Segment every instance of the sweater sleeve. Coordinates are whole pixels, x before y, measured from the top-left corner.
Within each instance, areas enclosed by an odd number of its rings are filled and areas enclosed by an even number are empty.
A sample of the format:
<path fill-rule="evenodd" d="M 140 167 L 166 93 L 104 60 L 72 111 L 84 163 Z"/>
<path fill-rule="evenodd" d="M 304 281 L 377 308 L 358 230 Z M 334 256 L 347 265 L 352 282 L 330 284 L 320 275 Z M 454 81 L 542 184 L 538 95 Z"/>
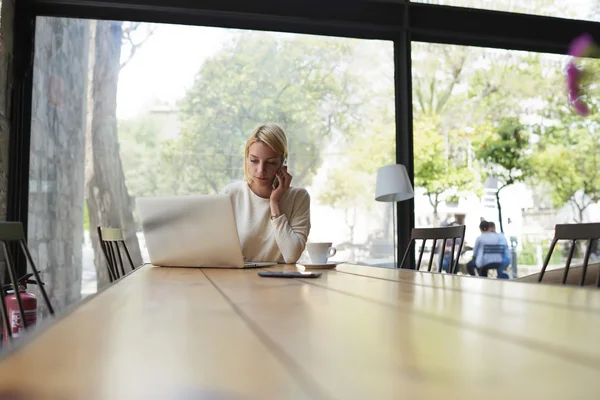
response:
<path fill-rule="evenodd" d="M 219 194 L 226 194 L 230 196 L 231 196 L 231 192 L 230 183 L 220 190 Z"/>
<path fill-rule="evenodd" d="M 276 241 L 286 263 L 295 263 L 300 257 L 305 248 L 308 235 L 310 231 L 310 196 L 306 190 L 300 189 L 295 197 L 291 215 L 288 216 L 284 214 L 272 221 L 276 231 Z"/>

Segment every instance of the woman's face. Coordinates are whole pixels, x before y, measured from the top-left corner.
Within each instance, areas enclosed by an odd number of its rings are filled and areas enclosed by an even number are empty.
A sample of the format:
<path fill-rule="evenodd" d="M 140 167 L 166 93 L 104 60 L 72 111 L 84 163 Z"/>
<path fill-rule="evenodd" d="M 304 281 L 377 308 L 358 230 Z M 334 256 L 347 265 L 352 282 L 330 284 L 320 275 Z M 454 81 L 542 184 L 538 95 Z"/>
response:
<path fill-rule="evenodd" d="M 249 148 L 248 160 L 246 160 L 251 177 L 256 184 L 260 186 L 272 186 L 275 176 L 281 165 L 281 154 L 275 151 L 263 142 L 254 142 Z"/>

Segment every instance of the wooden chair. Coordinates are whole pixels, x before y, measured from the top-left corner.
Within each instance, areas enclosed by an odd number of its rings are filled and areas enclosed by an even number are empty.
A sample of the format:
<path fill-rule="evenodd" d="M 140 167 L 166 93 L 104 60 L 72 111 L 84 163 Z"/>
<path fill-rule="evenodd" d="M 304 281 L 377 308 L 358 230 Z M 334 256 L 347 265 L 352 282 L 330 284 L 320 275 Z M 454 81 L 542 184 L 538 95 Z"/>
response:
<path fill-rule="evenodd" d="M 34 263 L 25 241 L 24 229 L 21 222 L 0 222 L 0 240 L 5 258 L 6 266 L 11 284 L 10 286 L 15 290 L 15 294 L 19 292 L 19 283 L 24 281 L 27 277 L 31 275 L 26 273 L 24 277 L 17 279 L 16 272 L 7 242 L 16 242 L 26 257 L 26 271 L 28 263 L 31 266 L 32 272 L 35 277 L 35 283 L 39 284 L 39 289 L 46 304 L 50 314 L 54 316 L 54 310 L 39 273 Z M 6 294 L 4 290 L 0 290 L 1 303 L 0 310 L 4 324 L 11 340 L 12 340 L 12 329 L 7 311 L 5 298 Z M 21 317 L 21 322 L 25 330 L 28 326 L 28 322 L 25 316 L 21 296 L 16 296 L 18 306 Z"/>
<path fill-rule="evenodd" d="M 447 240 L 452 240 L 452 248 L 450 254 L 449 273 L 456 273 L 458 270 L 459 259 L 461 254 L 464 241 L 464 237 L 466 228 L 464 225 L 457 226 L 436 228 L 413 228 L 411 232 L 411 237 L 409 245 L 404 254 L 400 267 L 403 267 L 407 259 L 411 249 L 416 240 L 422 240 L 417 266 L 417 270 L 419 270 L 423 256 L 424 251 L 427 240 L 433 240 L 433 244 L 427 271 L 431 271 L 435 252 L 439 240 L 442 240 L 441 255 L 438 265 L 438 272 L 442 273 L 443 265 L 443 259 L 446 249 Z M 459 243 L 459 248 L 455 258 L 455 249 L 457 240 Z"/>
<path fill-rule="evenodd" d="M 584 286 L 586 279 L 586 274 L 588 269 L 588 265 L 593 246 L 593 242 L 600 239 L 600 223 L 588 223 L 586 224 L 559 224 L 555 226 L 555 234 L 541 271 L 538 278 L 538 282 L 542 282 L 544 276 L 552 254 L 556 245 L 559 240 L 570 240 L 571 244 L 561 283 L 566 285 L 572 259 L 578 240 L 587 240 L 587 244 L 582 268 L 577 270 L 580 275 L 578 286 Z M 597 274 L 596 283 L 596 287 L 600 288 L 600 269 Z"/>
<path fill-rule="evenodd" d="M 505 271 L 502 275 L 500 269 L 503 263 L 499 262 L 497 263 L 490 263 L 483 266 L 478 269 L 479 276 L 488 277 L 488 272 L 491 270 L 495 270 L 497 273 L 497 277 L 500 278 L 506 276 L 504 279 L 508 279 L 508 275 Z M 487 244 L 483 246 L 483 254 L 494 254 L 499 255 L 501 258 L 506 250 L 504 245 L 493 245 Z"/>
<path fill-rule="evenodd" d="M 114 282 L 124 276 L 130 271 L 136 270 L 125 242 L 123 232 L 119 229 L 102 227 L 98 227 L 97 230 L 102 250 L 107 261 L 107 266 L 110 283 Z M 130 270 L 126 272 L 124 263 L 119 244 L 121 244 L 130 265 Z"/>

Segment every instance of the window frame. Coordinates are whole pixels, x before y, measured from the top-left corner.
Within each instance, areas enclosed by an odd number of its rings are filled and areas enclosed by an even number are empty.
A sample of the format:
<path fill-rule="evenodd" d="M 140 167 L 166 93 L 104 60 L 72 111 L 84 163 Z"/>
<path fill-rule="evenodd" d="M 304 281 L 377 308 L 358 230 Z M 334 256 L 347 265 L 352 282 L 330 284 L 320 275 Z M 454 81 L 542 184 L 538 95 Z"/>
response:
<path fill-rule="evenodd" d="M 405 165 L 414 187 L 414 171 L 412 109 L 411 49 L 412 41 L 472 46 L 561 54 L 566 54 L 569 42 L 584 31 L 600 39 L 600 23 L 460 7 L 434 5 L 400 0 L 268 0 L 253 3 L 245 0 L 207 0 L 200 2 L 189 0 L 56 0 L 25 0 L 16 2 L 14 28 L 15 37 L 12 64 L 11 127 L 9 143 L 9 170 L 7 220 L 21 221 L 27 231 L 33 64 L 35 22 L 37 16 L 123 20 L 261 30 L 393 41 L 394 51 L 396 132 L 396 162 Z M 397 204 L 397 259 L 401 259 L 415 224 L 414 203 L 412 199 Z M 21 273 L 25 266 L 21 258 L 17 263 Z M 410 257 L 410 267 L 414 269 L 414 257 Z"/>

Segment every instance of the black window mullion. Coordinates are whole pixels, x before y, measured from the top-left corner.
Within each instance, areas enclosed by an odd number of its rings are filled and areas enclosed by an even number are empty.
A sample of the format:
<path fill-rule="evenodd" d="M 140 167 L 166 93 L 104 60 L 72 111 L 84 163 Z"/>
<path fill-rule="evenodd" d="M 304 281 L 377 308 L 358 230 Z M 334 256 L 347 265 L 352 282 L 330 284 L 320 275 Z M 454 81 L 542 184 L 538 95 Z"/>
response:
<path fill-rule="evenodd" d="M 29 187 L 30 138 L 33 77 L 33 58 L 35 23 L 35 18 L 29 11 L 23 2 L 16 2 L 13 30 L 13 58 L 9 62 L 9 75 L 11 92 L 10 97 L 10 120 L 8 177 L 6 221 L 22 221 L 26 239 L 28 228 L 27 223 L 28 217 Z M 13 250 L 16 272 L 19 277 L 26 273 L 27 266 L 24 254 L 19 250 L 15 242 Z"/>
<path fill-rule="evenodd" d="M 413 141 L 412 84 L 411 61 L 411 32 L 407 29 L 403 29 L 394 42 L 395 85 L 396 125 L 396 162 L 405 166 L 407 170 L 411 183 L 414 189 L 414 164 Z M 397 209 L 396 218 L 397 239 L 396 260 L 402 260 L 405 250 L 409 247 L 411 230 L 415 227 L 414 199 L 409 199 L 395 204 Z M 405 268 L 415 269 L 414 246 L 409 253 L 408 262 Z M 407 10 L 405 23 L 407 27 L 411 10 Z"/>

